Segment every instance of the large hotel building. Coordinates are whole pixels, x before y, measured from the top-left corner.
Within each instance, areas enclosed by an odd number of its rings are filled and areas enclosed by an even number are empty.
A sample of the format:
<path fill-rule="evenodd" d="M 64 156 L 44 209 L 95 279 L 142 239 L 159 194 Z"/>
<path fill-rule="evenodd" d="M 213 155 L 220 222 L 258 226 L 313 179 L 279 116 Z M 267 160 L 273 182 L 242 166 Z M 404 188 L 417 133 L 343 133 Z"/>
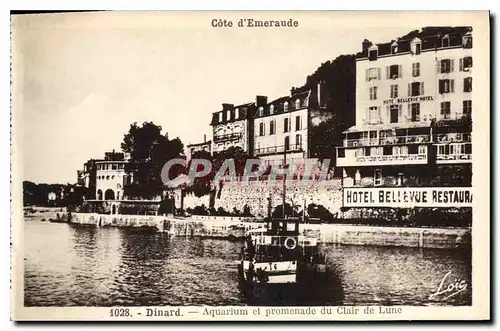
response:
<path fill-rule="evenodd" d="M 446 186 L 471 187 L 471 148 L 471 121 L 473 80 L 472 33 L 470 29 L 458 28 L 449 34 L 420 37 L 376 45 L 365 40 L 356 62 L 356 116 L 355 125 L 346 131 L 343 145 L 337 148 L 337 166 L 343 168 L 343 184 L 345 188 L 353 187 L 430 186 L 441 187 Z"/>

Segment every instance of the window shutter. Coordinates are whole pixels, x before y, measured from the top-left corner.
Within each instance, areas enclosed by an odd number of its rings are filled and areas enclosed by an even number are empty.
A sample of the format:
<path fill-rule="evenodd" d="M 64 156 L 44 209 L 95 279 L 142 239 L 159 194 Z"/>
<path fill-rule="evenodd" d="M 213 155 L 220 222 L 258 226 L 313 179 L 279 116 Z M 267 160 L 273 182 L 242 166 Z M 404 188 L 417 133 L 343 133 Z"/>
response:
<path fill-rule="evenodd" d="M 366 81 L 369 81 L 369 69 L 366 69 Z"/>
<path fill-rule="evenodd" d="M 441 60 L 438 60 L 437 63 L 436 69 L 437 67 L 437 73 L 440 73 L 441 65 Z"/>
<path fill-rule="evenodd" d="M 387 118 L 386 122 L 390 122 L 390 109 L 389 105 L 386 105 L 386 120 Z"/>
<path fill-rule="evenodd" d="M 454 70 L 454 59 L 451 59 L 450 62 L 450 72 L 453 72 Z"/>
<path fill-rule="evenodd" d="M 420 85 L 420 95 L 424 95 L 424 82 L 421 82 Z"/>
<path fill-rule="evenodd" d="M 380 80 L 381 78 L 381 72 L 380 68 L 377 68 L 377 79 Z"/>
<path fill-rule="evenodd" d="M 460 58 L 459 61 L 459 71 L 462 72 L 464 68 L 463 62 L 464 64 L 463 58 Z"/>
<path fill-rule="evenodd" d="M 454 80 L 450 80 L 450 92 L 452 92 L 453 94 L 454 90 Z"/>
<path fill-rule="evenodd" d="M 386 66 L 386 79 L 390 79 L 390 70 L 389 66 Z"/>
<path fill-rule="evenodd" d="M 407 118 L 406 116 L 407 121 L 411 121 L 411 111 L 412 107 L 411 103 L 408 103 L 407 112 Z"/>
<path fill-rule="evenodd" d="M 398 71 L 399 77 L 400 78 L 402 78 L 402 65 L 399 65 Z"/>
<path fill-rule="evenodd" d="M 411 95 L 411 83 L 408 83 L 408 97 L 412 96 Z"/>
<path fill-rule="evenodd" d="M 443 80 L 439 80 L 439 93 L 442 94 L 444 89 L 444 82 Z"/>

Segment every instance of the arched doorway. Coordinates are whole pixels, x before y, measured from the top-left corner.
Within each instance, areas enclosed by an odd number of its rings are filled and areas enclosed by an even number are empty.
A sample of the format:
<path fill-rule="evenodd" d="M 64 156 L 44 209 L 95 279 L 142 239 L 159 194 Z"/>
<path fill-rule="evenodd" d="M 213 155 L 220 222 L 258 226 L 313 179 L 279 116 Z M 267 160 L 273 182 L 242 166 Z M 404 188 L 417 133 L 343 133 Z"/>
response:
<path fill-rule="evenodd" d="M 103 198 L 102 190 L 100 189 L 98 190 L 97 191 L 97 200 L 102 200 Z"/>
<path fill-rule="evenodd" d="M 105 200 L 114 200 L 115 198 L 115 194 L 113 190 L 109 189 L 105 191 Z"/>

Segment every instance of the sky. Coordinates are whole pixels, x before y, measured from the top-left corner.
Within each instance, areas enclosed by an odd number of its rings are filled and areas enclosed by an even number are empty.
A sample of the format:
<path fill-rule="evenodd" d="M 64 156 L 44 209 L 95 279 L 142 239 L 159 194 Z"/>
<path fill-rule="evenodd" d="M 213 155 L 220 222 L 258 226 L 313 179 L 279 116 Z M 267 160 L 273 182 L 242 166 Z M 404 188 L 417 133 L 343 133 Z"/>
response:
<path fill-rule="evenodd" d="M 146 12 L 136 13 L 112 12 L 72 14 L 26 15 L 15 17 L 12 24 L 13 98 L 13 112 L 14 130 L 22 159 L 23 179 L 40 183 L 76 183 L 76 173 L 89 158 L 103 158 L 105 152 L 120 149 L 120 144 L 131 123 L 149 121 L 162 126 L 171 138 L 179 137 L 185 145 L 202 141 L 205 133 L 209 140 L 212 135 L 210 123 L 212 113 L 220 110 L 222 103 L 240 104 L 254 101 L 256 95 L 266 95 L 271 100 L 289 94 L 291 87 L 304 85 L 307 75 L 313 73 L 321 64 L 342 54 L 353 54 L 361 50 L 361 41 L 366 38 L 375 42 L 385 42 L 422 26 L 413 24 L 393 26 L 359 24 L 359 18 L 325 13 L 300 14 L 294 13 L 232 13 L 178 14 Z M 292 18 L 299 21 L 299 28 L 215 28 L 210 25 L 213 17 L 227 17 L 236 23 L 239 17 L 272 18 Z"/>

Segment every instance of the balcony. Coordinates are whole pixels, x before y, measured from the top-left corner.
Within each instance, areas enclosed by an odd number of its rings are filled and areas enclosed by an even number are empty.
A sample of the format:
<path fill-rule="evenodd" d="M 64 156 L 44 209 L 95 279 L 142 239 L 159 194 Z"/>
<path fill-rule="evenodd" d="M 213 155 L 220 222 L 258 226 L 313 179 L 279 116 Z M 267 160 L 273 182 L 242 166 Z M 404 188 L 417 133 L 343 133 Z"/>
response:
<path fill-rule="evenodd" d="M 343 145 L 345 147 L 364 147 L 385 145 L 414 144 L 425 144 L 431 142 L 430 135 L 411 135 L 407 136 L 396 136 L 380 138 L 372 138 L 350 139 L 345 139 Z M 445 134 L 434 134 L 432 142 L 436 143 L 457 142 L 471 142 L 471 137 L 470 133 L 449 133 Z"/>
<path fill-rule="evenodd" d="M 224 142 L 229 141 L 240 140 L 242 137 L 242 133 L 232 133 L 228 134 L 220 135 L 215 135 L 214 138 L 214 142 L 218 143 L 219 142 Z"/>
<path fill-rule="evenodd" d="M 372 146 L 386 145 L 409 144 L 421 144 L 430 142 L 430 135 L 413 135 L 409 136 L 397 136 L 378 138 L 372 138 L 350 139 L 344 139 L 344 147 L 349 147 Z"/>
<path fill-rule="evenodd" d="M 460 163 L 471 163 L 472 159 L 471 154 L 450 154 L 446 155 L 442 154 L 438 154 L 436 157 L 436 163 L 440 164 L 453 163 L 453 164 Z"/>
<path fill-rule="evenodd" d="M 266 155 L 279 154 L 283 154 L 285 150 L 285 146 L 272 146 L 274 147 L 256 148 L 254 154 L 257 156 Z M 286 153 L 299 152 L 303 151 L 303 147 L 302 144 L 293 144 L 291 145 L 290 145 Z"/>
<path fill-rule="evenodd" d="M 352 166 L 374 166 L 397 165 L 420 164 L 427 164 L 427 154 L 400 154 L 398 155 L 385 155 L 363 156 L 359 156 L 352 158 L 337 158 L 337 166 L 341 166 L 345 167 Z"/>

